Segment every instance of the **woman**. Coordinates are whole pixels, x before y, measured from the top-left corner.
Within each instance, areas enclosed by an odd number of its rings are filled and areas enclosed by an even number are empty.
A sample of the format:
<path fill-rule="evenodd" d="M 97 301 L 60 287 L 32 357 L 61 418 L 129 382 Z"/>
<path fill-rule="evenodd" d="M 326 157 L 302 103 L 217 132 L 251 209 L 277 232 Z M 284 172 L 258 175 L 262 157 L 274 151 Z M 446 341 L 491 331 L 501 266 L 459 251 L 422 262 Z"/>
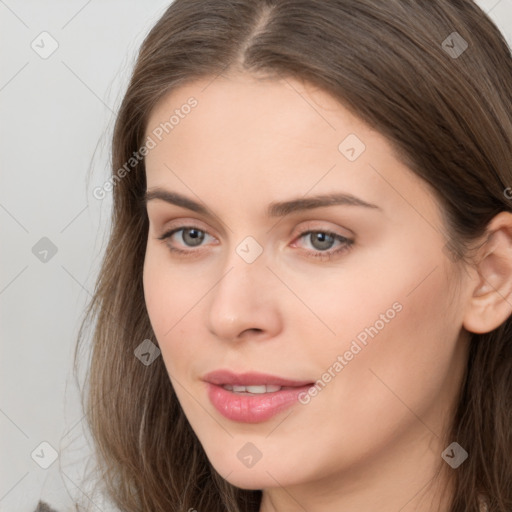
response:
<path fill-rule="evenodd" d="M 87 415 L 100 462 L 99 475 L 115 505 L 124 511 L 432 511 L 512 511 L 511 413 L 512 409 L 512 215 L 509 188 L 512 184 L 512 62 L 509 48 L 496 27 L 472 1 L 286 0 L 175 0 L 144 41 L 117 120 L 113 142 L 113 175 L 94 195 L 114 194 L 113 228 L 89 314 L 96 322 L 89 379 Z"/>

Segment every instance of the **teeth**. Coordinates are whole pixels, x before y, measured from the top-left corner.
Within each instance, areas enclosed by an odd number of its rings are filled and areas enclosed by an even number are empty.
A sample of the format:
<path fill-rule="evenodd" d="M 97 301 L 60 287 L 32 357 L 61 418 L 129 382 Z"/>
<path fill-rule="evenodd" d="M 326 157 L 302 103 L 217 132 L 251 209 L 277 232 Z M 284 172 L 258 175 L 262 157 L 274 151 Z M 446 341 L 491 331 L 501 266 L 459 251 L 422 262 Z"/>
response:
<path fill-rule="evenodd" d="M 273 385 L 254 385 L 250 386 L 230 385 L 224 385 L 223 388 L 227 390 L 232 391 L 236 393 L 246 393 L 244 392 L 255 394 L 259 394 L 275 392 L 281 390 L 281 386 Z"/>

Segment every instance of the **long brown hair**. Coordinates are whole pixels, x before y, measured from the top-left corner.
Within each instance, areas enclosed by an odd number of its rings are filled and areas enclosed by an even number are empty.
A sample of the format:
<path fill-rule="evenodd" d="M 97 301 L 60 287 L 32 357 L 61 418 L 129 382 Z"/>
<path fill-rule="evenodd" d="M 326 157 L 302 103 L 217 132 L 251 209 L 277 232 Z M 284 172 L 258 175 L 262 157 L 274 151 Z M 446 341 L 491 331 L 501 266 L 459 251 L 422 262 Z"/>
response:
<path fill-rule="evenodd" d="M 124 512 L 163 512 L 196 510 L 212 512 L 246 512 L 259 510 L 261 491 L 238 489 L 222 479 L 213 468 L 182 411 L 161 358 L 147 367 L 134 356 L 134 350 L 145 339 L 156 341 L 149 322 L 143 295 L 142 273 L 148 228 L 147 214 L 141 205 L 146 186 L 144 158 L 130 160 L 143 146 L 148 117 L 157 102 L 170 90 L 199 78 L 214 77 L 230 69 L 302 79 L 327 91 L 387 138 L 403 161 L 428 184 L 442 207 L 450 239 L 450 254 L 463 262 L 470 242 L 485 234 L 487 223 L 500 211 L 512 209 L 505 190 L 512 185 L 512 62 L 510 49 L 498 29 L 479 7 L 468 0 L 175 0 L 144 40 L 116 121 L 112 147 L 112 175 L 113 211 L 110 237 L 93 298 L 79 336 L 76 355 L 90 321 L 95 321 L 89 374 L 84 390 L 86 414 L 99 459 L 99 476 L 114 503 Z M 462 383 L 458 406 L 448 438 L 455 440 L 469 452 L 469 457 L 456 471 L 452 512 L 477 511 L 477 495 L 482 492 L 488 499 L 490 512 L 512 511 L 512 322 L 510 318 L 492 333 L 472 336 L 466 374 Z"/>

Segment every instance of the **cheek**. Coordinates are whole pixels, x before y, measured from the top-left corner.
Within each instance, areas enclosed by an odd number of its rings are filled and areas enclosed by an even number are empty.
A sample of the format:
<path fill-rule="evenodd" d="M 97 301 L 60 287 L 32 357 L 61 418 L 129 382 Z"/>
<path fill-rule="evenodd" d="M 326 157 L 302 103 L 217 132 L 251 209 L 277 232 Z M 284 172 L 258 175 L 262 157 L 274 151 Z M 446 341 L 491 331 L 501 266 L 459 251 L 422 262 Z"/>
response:
<path fill-rule="evenodd" d="M 409 407 L 416 411 L 425 411 L 439 395 L 449 395 L 453 388 L 446 389 L 447 383 L 454 386 L 463 368 L 463 359 L 460 355 L 458 340 L 461 327 L 459 306 L 451 294 L 449 287 L 450 275 L 443 266 L 442 254 L 424 252 L 422 260 L 410 252 L 410 242 L 409 250 L 381 252 L 378 261 L 361 262 L 360 273 L 353 269 L 323 285 L 324 294 L 317 291 L 309 295 L 309 303 L 335 334 L 331 333 L 311 316 L 303 325 L 302 336 L 316 341 L 307 346 L 308 355 L 318 368 L 322 369 L 325 381 L 333 382 L 324 386 L 331 398 L 318 401 L 317 406 L 325 405 L 325 413 L 329 413 L 329 403 L 350 404 L 355 419 L 359 414 L 367 418 L 379 411 L 384 414 L 391 411 L 400 416 Z M 328 371 L 336 377 L 330 379 Z"/>
<path fill-rule="evenodd" d="M 193 285 L 190 281 L 190 275 L 186 279 L 183 272 L 178 272 L 173 269 L 169 261 L 148 249 L 145 260 L 143 274 L 143 283 L 146 307 L 152 328 L 159 344 L 165 364 L 171 371 L 170 362 L 181 362 L 186 355 L 188 347 L 192 347 L 192 343 L 178 343 L 178 341 L 191 337 L 188 329 L 186 329 L 188 319 L 206 291 L 206 286 Z"/>
<path fill-rule="evenodd" d="M 419 436 L 441 435 L 450 415 L 449 407 L 459 385 L 464 367 L 464 359 L 458 351 L 456 318 L 446 293 L 446 282 L 440 272 L 433 275 L 411 294 L 410 280 L 402 275 L 402 280 L 395 283 L 395 287 L 365 300 L 359 296 L 356 305 L 347 299 L 339 306 L 337 316 L 330 314 L 328 309 L 323 310 L 324 315 L 328 316 L 338 334 L 334 337 L 322 336 L 314 350 L 308 347 L 310 357 L 319 371 L 318 378 L 323 383 L 317 387 L 321 390 L 298 412 L 304 415 L 301 421 L 301 428 L 309 438 L 331 440 L 327 443 L 318 442 L 314 455 L 326 472 L 362 458 L 366 452 L 373 452 L 373 456 L 400 442 L 411 443 L 411 452 Z M 377 321 L 397 300 L 402 307 L 384 327 Z M 295 425 L 284 422 L 280 429 L 283 436 L 293 438 Z M 341 455 L 332 455 L 332 447 L 338 443 Z M 351 356 L 339 364 L 338 356 L 344 356 L 347 350 Z M 366 333 L 366 344 L 359 341 L 356 335 Z M 360 348 L 349 350 L 355 339 Z"/>
<path fill-rule="evenodd" d="M 350 349 L 350 345 L 355 339 L 361 350 L 345 366 L 332 389 L 332 399 L 343 405 L 340 410 L 349 410 L 363 431 L 367 429 L 367 435 L 375 435 L 374 418 L 379 417 L 379 434 L 385 437 L 413 422 L 420 424 L 416 418 L 421 418 L 439 433 L 442 427 L 442 420 L 438 415 L 428 418 L 433 409 L 445 411 L 461 379 L 464 366 L 457 341 L 460 329 L 457 325 L 455 312 L 446 293 L 446 282 L 439 270 L 413 292 L 409 286 L 396 286 L 394 292 L 388 292 L 381 302 L 367 303 L 363 327 L 358 326 L 343 341 L 343 350 Z M 378 321 L 379 317 L 393 301 L 399 301 L 401 308 L 388 323 Z"/>

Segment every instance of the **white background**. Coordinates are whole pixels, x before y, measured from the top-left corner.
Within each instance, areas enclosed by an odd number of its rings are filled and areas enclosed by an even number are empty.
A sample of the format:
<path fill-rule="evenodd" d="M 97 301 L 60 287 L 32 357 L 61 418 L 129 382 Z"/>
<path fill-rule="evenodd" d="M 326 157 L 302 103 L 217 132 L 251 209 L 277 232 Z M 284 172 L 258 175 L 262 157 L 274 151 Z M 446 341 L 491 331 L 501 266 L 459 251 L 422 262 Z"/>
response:
<path fill-rule="evenodd" d="M 104 248 L 111 204 L 109 193 L 102 202 L 93 197 L 92 190 L 103 183 L 109 176 L 108 148 L 115 113 L 121 101 L 138 48 L 147 32 L 168 6 L 170 0 L 61 0 L 0 0 L 0 168 L 1 172 L 0 203 L 1 240 L 0 295 L 2 343 L 0 357 L 0 512 L 32 512 L 38 500 L 43 498 L 62 512 L 71 510 L 68 492 L 74 496 L 89 492 L 80 481 L 77 472 L 87 458 L 82 430 L 83 422 L 71 365 L 79 323 L 93 288 L 101 253 Z M 480 0 L 479 4 L 489 12 L 512 44 L 512 0 Z M 41 58 L 30 46 L 46 30 L 58 43 L 58 49 L 47 59 Z M 49 238 L 58 251 L 42 263 L 31 250 L 43 237 Z M 51 450 L 41 442 L 48 442 L 61 456 L 47 469 L 41 468 L 30 455 L 41 463 L 50 460 Z M 96 498 L 90 496 L 100 510 L 107 510 Z M 46 39 L 45 48 L 50 48 L 51 41 Z"/>

